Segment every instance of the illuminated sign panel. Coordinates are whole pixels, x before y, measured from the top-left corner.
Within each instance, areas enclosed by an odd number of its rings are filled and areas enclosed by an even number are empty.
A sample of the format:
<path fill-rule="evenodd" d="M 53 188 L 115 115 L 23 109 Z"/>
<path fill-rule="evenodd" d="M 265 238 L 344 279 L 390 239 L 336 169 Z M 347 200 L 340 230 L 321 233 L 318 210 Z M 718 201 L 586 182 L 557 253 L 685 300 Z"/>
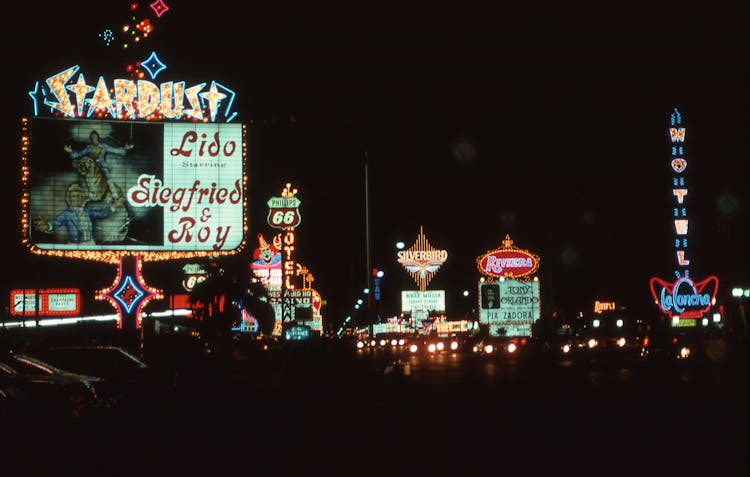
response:
<path fill-rule="evenodd" d="M 54 289 L 41 289 L 11 290 L 10 295 L 10 300 L 11 306 L 10 311 L 10 315 L 27 316 L 74 316 L 80 314 L 80 308 L 81 302 L 79 289 L 67 288 Z"/>
<path fill-rule="evenodd" d="M 418 310 L 445 312 L 445 290 L 432 290 L 430 291 L 401 291 L 402 312 L 407 313 L 411 313 Z"/>
<path fill-rule="evenodd" d="M 519 278 L 525 277 L 535 273 L 539 266 L 540 260 L 538 256 L 528 251 L 514 246 L 512 241 L 507 233 L 500 249 L 492 250 L 477 258 L 477 266 L 479 270 L 483 275 L 492 277 Z"/>
<path fill-rule="evenodd" d="M 28 132 L 28 154 L 25 158 L 23 232 L 28 246 L 36 253 L 117 262 L 122 252 L 136 252 L 145 260 L 152 260 L 236 253 L 244 243 L 246 201 L 244 167 L 244 127 L 238 124 L 71 120 L 34 118 Z"/>
<path fill-rule="evenodd" d="M 597 314 L 601 313 L 605 311 L 616 310 L 616 302 L 602 302 L 598 300 L 594 302 L 594 313 L 598 313 Z"/>
<path fill-rule="evenodd" d="M 480 323 L 489 325 L 489 335 L 495 337 L 510 337 L 521 336 L 526 337 L 531 336 L 531 328 L 533 324 L 540 316 L 540 307 L 539 282 L 535 280 L 526 282 L 508 279 L 502 279 L 494 283 L 480 283 Z"/>
<path fill-rule="evenodd" d="M 414 245 L 407 250 L 399 251 L 397 255 L 397 260 L 410 274 L 419 287 L 420 291 L 425 291 L 433 276 L 447 259 L 448 252 L 444 250 L 439 250 L 432 247 L 423 233 L 423 229 L 420 225 L 420 232 Z"/>

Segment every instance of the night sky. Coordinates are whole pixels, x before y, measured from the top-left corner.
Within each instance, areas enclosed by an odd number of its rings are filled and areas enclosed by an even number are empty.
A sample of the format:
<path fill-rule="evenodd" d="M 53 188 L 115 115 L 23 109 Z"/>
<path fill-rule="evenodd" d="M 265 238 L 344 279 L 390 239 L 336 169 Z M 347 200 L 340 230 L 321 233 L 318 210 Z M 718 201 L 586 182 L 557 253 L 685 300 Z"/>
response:
<path fill-rule="evenodd" d="M 372 266 L 385 270 L 383 310 L 389 314 L 399 312 L 400 290 L 417 288 L 396 260 L 395 242 L 414 243 L 421 225 L 432 246 L 449 251 L 448 260 L 431 281 L 430 289 L 445 289 L 449 317 L 462 317 L 476 299 L 477 257 L 499 246 L 506 233 L 519 246 L 541 256 L 542 311 L 556 309 L 568 314 L 590 307 L 594 300 L 610 300 L 655 315 L 648 286 L 650 276 L 672 279 L 674 266 L 668 120 L 675 106 L 682 114 L 687 131 L 691 274 L 699 279 L 715 273 L 720 279 L 719 299 L 728 300 L 732 285 L 748 285 L 748 113 L 750 109 L 750 20 L 738 1 L 691 7 L 671 2 L 661 8 L 645 1 L 616 4 L 616 9 L 558 3 L 505 6 L 502 2 L 405 5 L 412 2 L 330 3 L 250 2 L 239 8 L 233 2 L 165 1 L 172 8 L 156 21 L 144 1 L 138 9 L 153 20 L 155 31 L 140 45 L 125 52 L 117 41 L 107 47 L 97 34 L 129 22 L 128 2 L 15 3 L 1 33 L 6 69 L 4 149 L 9 165 L 5 175 L 5 242 L 10 265 L 2 275 L 5 305 L 11 288 L 60 286 L 93 289 L 109 285 L 116 272 L 111 265 L 35 256 L 22 247 L 18 208 L 20 187 L 20 118 L 33 114 L 27 92 L 39 81 L 71 65 L 80 64 L 89 82 L 126 76 L 124 66 L 156 52 L 169 67 L 156 81 L 218 81 L 237 92 L 235 121 L 248 124 L 249 242 L 237 259 L 249 261 L 258 232 L 270 238 L 266 201 L 290 182 L 299 189 L 302 219 L 296 257 L 316 276 L 314 286 L 328 302 L 322 313 L 336 324 L 345 316 L 366 282 L 364 158 L 368 158 Z M 181 262 L 146 263 L 144 273 L 149 286 L 178 291 Z M 466 299 L 460 293 L 466 288 L 475 295 Z"/>

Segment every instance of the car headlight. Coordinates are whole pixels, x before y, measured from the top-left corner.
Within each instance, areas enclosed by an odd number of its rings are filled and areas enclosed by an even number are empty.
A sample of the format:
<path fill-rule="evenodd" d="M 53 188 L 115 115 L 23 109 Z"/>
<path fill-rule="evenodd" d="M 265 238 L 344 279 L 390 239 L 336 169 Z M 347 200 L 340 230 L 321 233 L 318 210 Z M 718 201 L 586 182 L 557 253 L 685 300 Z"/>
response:
<path fill-rule="evenodd" d="M 680 350 L 678 357 L 680 359 L 686 359 L 691 356 L 691 351 L 690 347 L 686 346 L 683 346 Z"/>
<path fill-rule="evenodd" d="M 623 337 L 622 337 L 617 340 L 617 345 L 620 347 L 624 347 L 626 343 L 626 339 Z"/>
<path fill-rule="evenodd" d="M 364 347 L 364 343 L 361 341 L 357 341 L 356 347 L 359 349 L 362 349 Z"/>
<path fill-rule="evenodd" d="M 393 339 L 392 339 L 390 343 L 392 347 L 393 346 L 397 346 L 398 342 L 395 338 Z"/>
<path fill-rule="evenodd" d="M 562 348 L 563 353 L 567 353 L 566 354 L 570 351 L 570 345 L 568 344 L 564 344 Z"/>
<path fill-rule="evenodd" d="M 428 346 L 428 351 L 431 352 L 431 353 L 436 351 L 436 345 L 434 343 L 430 343 Z"/>
<path fill-rule="evenodd" d="M 452 341 L 450 345 L 451 350 L 457 350 L 458 346 L 458 342 L 454 341 Z"/>
<path fill-rule="evenodd" d="M 597 346 L 598 342 L 593 338 L 588 340 L 587 344 L 589 348 L 593 348 Z"/>
<path fill-rule="evenodd" d="M 517 350 L 517 346 L 513 343 L 510 343 L 507 348 L 507 351 L 512 354 L 513 353 Z"/>
<path fill-rule="evenodd" d="M 494 351 L 494 349 L 493 345 L 489 344 L 487 345 L 485 345 L 484 349 L 485 353 L 490 354 Z"/>
<path fill-rule="evenodd" d="M 442 342 L 438 342 L 436 345 L 436 347 L 438 351 L 442 351 L 444 348 L 444 343 Z"/>
<path fill-rule="evenodd" d="M 415 344 L 411 344 L 409 347 L 409 351 L 413 353 L 416 353 L 418 349 L 418 346 Z"/>

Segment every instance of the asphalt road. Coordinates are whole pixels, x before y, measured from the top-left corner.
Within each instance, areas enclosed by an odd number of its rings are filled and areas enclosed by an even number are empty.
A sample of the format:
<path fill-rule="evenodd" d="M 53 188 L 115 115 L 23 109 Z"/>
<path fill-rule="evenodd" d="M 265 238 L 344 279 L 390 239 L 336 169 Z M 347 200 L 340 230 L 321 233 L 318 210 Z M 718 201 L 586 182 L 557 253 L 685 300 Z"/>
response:
<path fill-rule="evenodd" d="M 231 475 L 288 476 L 349 475 L 569 475 L 586 476 L 617 475 L 744 476 L 748 474 L 747 354 L 745 347 L 734 349 L 720 362 L 649 362 L 625 360 L 595 362 L 555 358 L 514 360 L 463 353 L 420 356 L 356 350 L 341 342 L 248 355 L 237 352 L 225 360 L 182 366 L 178 390 L 169 396 L 160 396 L 140 411 L 54 429 L 36 427 L 12 436 L 12 456 L 31 470 L 37 466 L 101 475 L 166 472 L 172 475 Z"/>

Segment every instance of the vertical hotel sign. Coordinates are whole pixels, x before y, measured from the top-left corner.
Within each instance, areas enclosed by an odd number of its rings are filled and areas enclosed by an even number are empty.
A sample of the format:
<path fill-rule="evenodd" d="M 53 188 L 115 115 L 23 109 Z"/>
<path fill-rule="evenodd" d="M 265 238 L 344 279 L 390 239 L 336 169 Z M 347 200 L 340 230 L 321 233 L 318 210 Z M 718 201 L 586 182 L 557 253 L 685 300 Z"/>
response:
<path fill-rule="evenodd" d="M 282 287 L 282 317 L 281 324 L 293 320 L 293 308 L 291 304 L 291 297 L 289 290 L 296 289 L 295 284 L 291 281 L 295 275 L 296 268 L 293 254 L 295 250 L 296 234 L 295 228 L 301 224 L 301 215 L 299 211 L 300 201 L 296 195 L 299 190 L 292 188 L 291 183 L 287 183 L 281 193 L 281 197 L 272 197 L 268 202 L 269 211 L 267 221 L 269 226 L 283 230 L 282 249 L 282 272 L 283 276 Z"/>
<path fill-rule="evenodd" d="M 675 282 L 669 282 L 654 276 L 650 281 L 650 289 L 655 302 L 665 315 L 671 317 L 673 326 L 694 326 L 697 319 L 702 317 L 710 308 L 714 302 L 718 287 L 718 277 L 711 276 L 701 281 L 694 281 L 690 274 L 690 256 L 688 252 L 688 234 L 691 229 L 688 208 L 689 189 L 686 179 L 688 164 L 686 143 L 687 131 L 679 111 L 675 108 L 670 117 L 670 124 L 668 129 L 671 151 L 669 165 L 671 173 L 671 194 L 673 201 L 671 219 L 673 223 L 674 236 Z"/>

